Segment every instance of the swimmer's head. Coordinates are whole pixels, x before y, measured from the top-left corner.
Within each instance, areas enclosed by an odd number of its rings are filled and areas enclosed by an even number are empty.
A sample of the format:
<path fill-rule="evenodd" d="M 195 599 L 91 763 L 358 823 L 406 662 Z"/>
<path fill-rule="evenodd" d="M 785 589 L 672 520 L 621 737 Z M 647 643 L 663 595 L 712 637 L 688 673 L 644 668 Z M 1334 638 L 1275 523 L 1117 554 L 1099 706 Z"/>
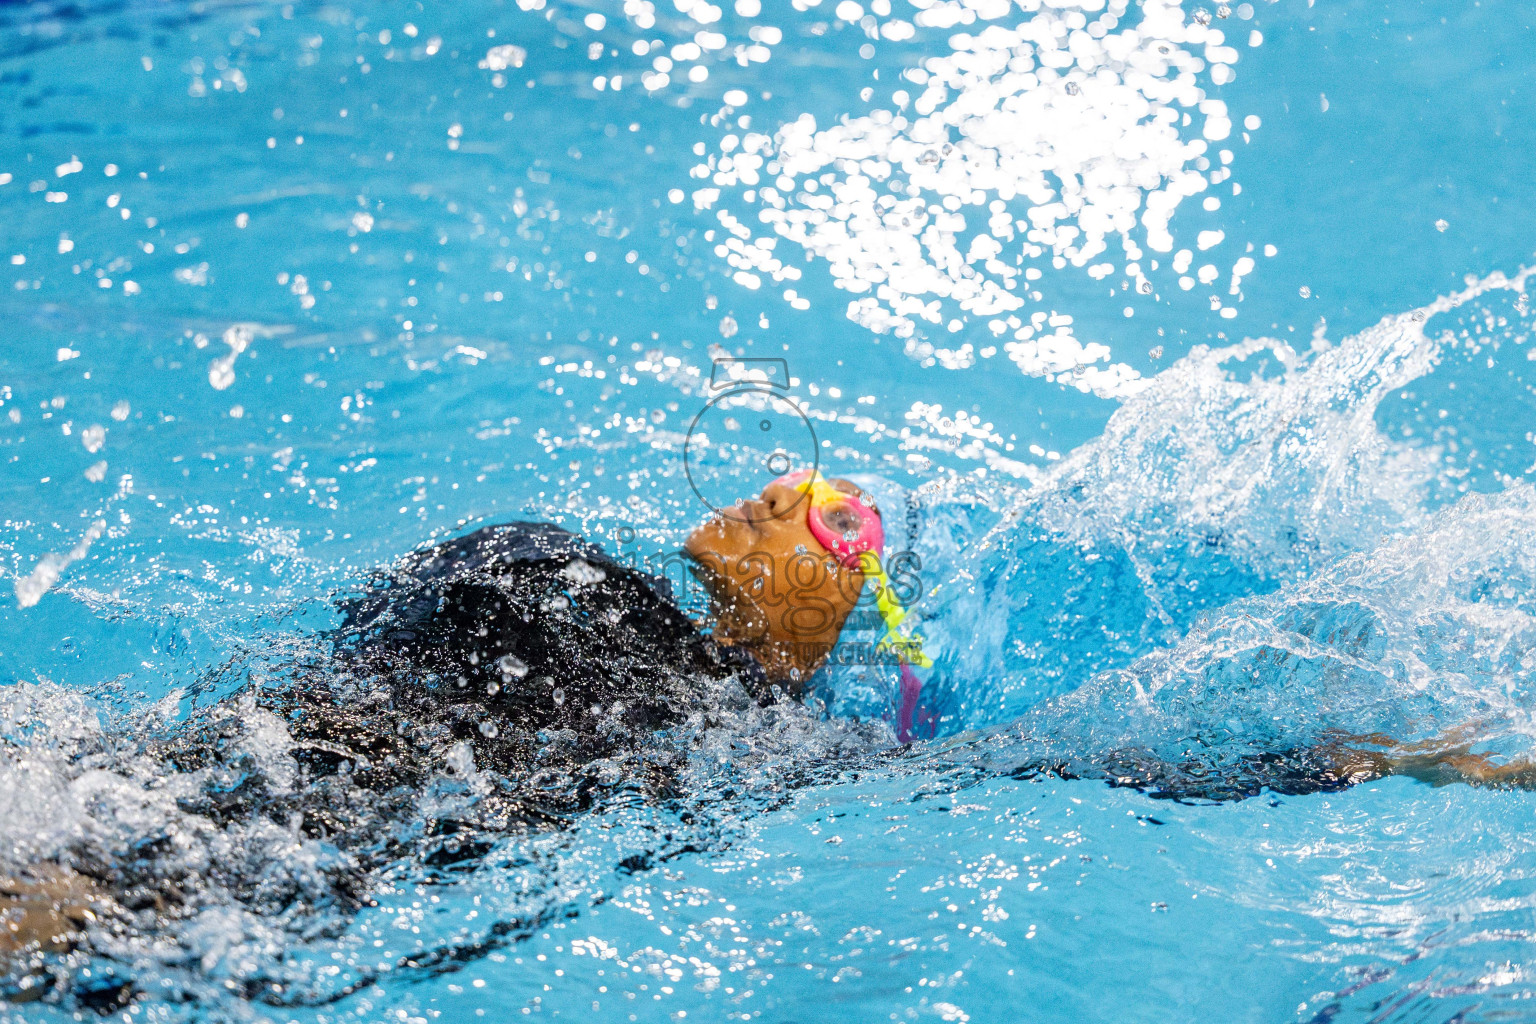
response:
<path fill-rule="evenodd" d="M 864 551 L 881 552 L 880 511 L 855 484 L 806 471 L 773 480 L 756 499 L 745 499 L 713 516 L 690 535 L 684 546 L 711 598 L 716 639 L 748 648 L 763 666 L 768 677 L 798 697 L 810 675 L 825 661 L 866 584 L 861 558 Z"/>

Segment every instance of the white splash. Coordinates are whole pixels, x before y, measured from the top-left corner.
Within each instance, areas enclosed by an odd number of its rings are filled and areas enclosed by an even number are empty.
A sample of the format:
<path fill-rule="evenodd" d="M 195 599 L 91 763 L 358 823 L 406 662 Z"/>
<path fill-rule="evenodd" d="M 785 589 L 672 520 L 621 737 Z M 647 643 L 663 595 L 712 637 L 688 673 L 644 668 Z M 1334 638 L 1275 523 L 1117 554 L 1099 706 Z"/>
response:
<path fill-rule="evenodd" d="M 20 681 L 0 693 L 0 729 L 9 737 L 30 736 L 33 743 L 9 743 L 0 757 L 0 864 L 5 872 L 32 869 L 54 857 L 86 828 L 84 811 L 70 789 L 70 765 L 100 729 L 97 714 L 80 692 L 54 683 Z"/>
<path fill-rule="evenodd" d="M 41 598 L 58 580 L 67 567 L 85 557 L 93 543 L 103 534 L 106 528 L 106 521 L 97 519 L 86 531 L 78 542 L 67 553 L 47 553 L 38 562 L 31 573 L 17 580 L 14 590 L 20 607 L 29 608 L 35 606 Z"/>
<path fill-rule="evenodd" d="M 1499 272 L 1419 308 L 1391 316 L 1333 345 L 1318 331 L 1312 350 L 1301 354 L 1279 339 L 1257 339 L 1219 348 L 1200 346 L 1150 381 L 1145 393 L 1115 411 L 1101 436 L 1069 454 L 1052 476 L 1051 493 L 1081 495 L 1095 521 L 1144 545 L 1151 539 L 1138 524 L 1152 524 L 1166 541 L 1176 532 L 1242 534 L 1258 558 L 1272 543 L 1289 550 L 1283 535 L 1293 528 L 1331 555 L 1351 552 L 1420 525 L 1440 461 L 1431 447 L 1392 444 L 1376 425 L 1377 410 L 1390 395 L 1429 374 L 1453 339 L 1425 331 L 1432 318 L 1494 292 L 1523 293 L 1536 267 L 1509 276 Z M 1068 528 L 1047 501 L 1038 514 L 1054 526 Z M 1279 371 L 1268 377 L 1253 372 L 1254 364 L 1271 359 Z"/>
<path fill-rule="evenodd" d="M 1536 514 L 1536 491 L 1507 484 L 1509 507 L 1477 522 L 1506 524 L 1456 540 L 1477 504 L 1436 520 L 1435 503 L 1457 490 L 1437 443 L 1393 437 L 1377 423 L 1382 404 L 1434 371 L 1448 349 L 1464 343 L 1432 319 L 1494 293 L 1522 295 L 1534 270 L 1511 276 L 1499 273 L 1333 343 L 1320 326 L 1310 351 L 1298 352 L 1282 340 L 1257 339 L 1218 348 L 1197 346 L 1114 412 L 1101 435 L 1058 460 L 957 555 L 948 574 L 933 553 L 949 542 L 943 533 L 922 538 L 926 573 L 945 611 L 924 623 L 936 648 L 956 652 L 956 677 L 975 681 L 966 697 L 970 725 L 997 720 L 1130 661 L 1124 655 L 1162 649 L 1204 629 L 1210 595 L 1257 593 L 1278 585 L 1306 592 L 1305 580 L 1329 578 L 1380 590 L 1428 624 L 1434 602 L 1418 604 L 1423 588 L 1383 568 L 1422 548 L 1426 574 L 1436 558 L 1453 563 L 1483 538 L 1525 568 L 1463 570 L 1494 589 L 1525 586 Z M 1060 585 L 1079 595 L 1071 608 L 1072 630 L 1101 629 L 1114 640 L 1085 648 L 1056 633 L 1041 590 Z M 1152 690 L 1145 674 L 1101 687 L 1121 699 L 1137 685 Z M 1225 631 L 1253 609 L 1234 604 Z"/>
<path fill-rule="evenodd" d="M 1498 494 L 1471 494 L 1426 520 L 1406 536 L 1352 555 L 1272 594 L 1240 600 L 1201 621 L 1174 645 L 1150 652 L 1123 670 L 1106 671 L 1028 719 L 1026 728 L 1059 721 L 1046 735 L 1063 736 L 1085 723 L 1095 744 L 1112 748 L 1132 744 L 1188 749 L 1188 736 L 1223 736 L 1224 741 L 1268 746 L 1322 727 L 1424 739 L 1457 722 L 1478 718 L 1530 737 L 1528 705 L 1536 680 L 1536 490 L 1522 480 Z"/>

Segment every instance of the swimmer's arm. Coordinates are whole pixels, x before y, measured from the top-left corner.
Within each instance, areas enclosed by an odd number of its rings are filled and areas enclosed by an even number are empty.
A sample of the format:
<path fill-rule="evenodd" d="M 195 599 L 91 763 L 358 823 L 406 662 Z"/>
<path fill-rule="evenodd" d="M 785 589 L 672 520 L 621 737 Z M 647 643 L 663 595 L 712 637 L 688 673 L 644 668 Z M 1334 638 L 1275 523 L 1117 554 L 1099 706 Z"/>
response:
<path fill-rule="evenodd" d="M 1536 762 L 1524 758 L 1504 763 L 1495 762 L 1487 754 L 1472 752 L 1478 740 L 1476 724 L 1468 724 L 1448 731 L 1435 739 L 1407 745 L 1383 734 L 1343 735 L 1320 748 L 1338 765 L 1340 778 L 1349 778 L 1351 771 L 1370 777 L 1402 775 L 1437 787 L 1459 783 L 1480 787 L 1536 790 Z"/>

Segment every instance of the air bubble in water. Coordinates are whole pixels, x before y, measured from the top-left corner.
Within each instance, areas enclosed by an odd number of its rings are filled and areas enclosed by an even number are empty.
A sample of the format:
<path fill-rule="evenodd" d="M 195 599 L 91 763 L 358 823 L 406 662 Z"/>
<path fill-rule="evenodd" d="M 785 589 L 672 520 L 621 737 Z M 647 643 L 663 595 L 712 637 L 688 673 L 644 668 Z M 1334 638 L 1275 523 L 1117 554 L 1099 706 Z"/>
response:
<path fill-rule="evenodd" d="M 554 702 L 558 706 L 563 705 L 565 698 L 565 691 L 561 688 L 555 688 L 551 695 Z"/>
<path fill-rule="evenodd" d="M 481 734 L 489 738 L 495 738 L 498 734 L 499 730 L 496 724 L 490 721 L 484 721 L 479 726 L 479 730 Z"/>
<path fill-rule="evenodd" d="M 507 654 L 498 659 L 497 665 L 504 678 L 508 680 L 522 678 L 528 674 L 528 666 L 514 655 Z"/>

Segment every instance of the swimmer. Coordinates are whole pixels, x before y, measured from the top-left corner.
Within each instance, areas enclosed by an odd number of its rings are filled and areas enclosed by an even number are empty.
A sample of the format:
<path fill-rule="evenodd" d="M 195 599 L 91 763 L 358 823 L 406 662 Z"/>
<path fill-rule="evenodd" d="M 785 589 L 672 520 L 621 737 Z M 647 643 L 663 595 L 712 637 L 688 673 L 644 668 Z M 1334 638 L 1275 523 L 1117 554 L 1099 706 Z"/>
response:
<path fill-rule="evenodd" d="M 195 712 L 168 731 L 102 738 L 103 750 L 135 749 L 132 773 L 165 783 L 187 830 L 281 831 L 341 853 L 316 869 L 326 884 L 263 872 L 257 885 L 238 861 L 186 867 L 171 831 L 118 849 L 81 846 L 0 884 L 1 951 L 23 981 L 4 998 L 24 999 L 74 982 L 48 973 L 47 958 L 100 935 L 158 934 L 168 920 L 190 920 L 222 899 L 277 918 L 297 904 L 357 910 L 369 904 L 373 873 L 411 853 L 425 869 L 447 873 L 476 865 L 491 845 L 481 836 L 558 828 L 616 787 L 662 798 L 672 793 L 681 753 L 654 738 L 699 712 L 800 698 L 831 653 L 866 587 L 872 587 L 886 630 L 882 644 L 898 657 L 902 679 L 894 725 L 899 741 L 932 734 L 916 671 L 932 666 L 881 569 L 883 533 L 879 508 L 855 484 L 803 471 L 780 479 L 695 529 L 683 548 L 708 596 L 708 610 L 697 623 L 682 611 L 666 582 L 622 564 L 588 542 L 553 525 L 526 523 L 492 526 L 404 557 L 339 604 L 343 622 L 329 637 L 329 653 L 296 663 L 280 683 L 255 681 Z M 1096 778 L 1161 796 L 1238 800 L 1260 792 L 1317 793 L 1399 773 L 1429 782 L 1528 787 L 1536 783 L 1533 766 L 1491 764 L 1463 734 L 1420 746 L 1402 746 L 1385 737 L 1338 735 L 1313 748 L 1247 757 L 1214 779 L 1206 766 L 1173 764 L 1131 751 L 1083 764 L 1040 765 L 1013 773 Z M 133 983 L 114 979 L 107 988 L 73 997 L 81 1004 L 110 1010 L 133 998 Z M 456 802 L 438 796 L 443 778 L 456 779 L 471 797 Z M 281 1004 L 287 996 L 257 985 L 249 997 Z M 260 770 L 276 748 L 283 771 Z"/>
<path fill-rule="evenodd" d="M 362 907 L 368 900 L 367 873 L 401 854 L 379 842 L 381 824 L 410 821 L 425 844 L 422 861 L 446 870 L 475 859 L 485 848 L 465 835 L 555 828 L 593 803 L 604 786 L 622 785 L 660 796 L 671 792 L 676 754 L 654 743 L 656 733 L 709 706 L 742 708 L 798 698 L 831 652 L 871 579 L 879 588 L 889 648 L 924 663 L 916 639 L 900 631 L 902 612 L 879 564 L 883 534 L 877 505 L 852 482 L 804 472 L 774 480 L 759 494 L 715 515 L 688 536 L 683 551 L 707 594 L 707 610 L 697 623 L 681 610 L 667 582 L 625 565 L 583 539 L 550 524 L 516 523 L 488 527 L 404 557 L 341 602 L 342 623 L 329 637 L 331 654 L 295 665 L 281 682 L 254 682 L 196 711 L 168 732 L 141 737 L 139 771 L 176 781 L 178 808 L 196 818 L 187 828 L 247 828 L 265 821 L 341 849 L 350 860 L 331 880 L 331 905 Z M 130 851 L 77 850 L 0 890 L 12 954 L 58 951 L 95 926 L 142 932 L 170 919 L 195 916 L 208 884 L 230 894 L 246 891 L 236 865 L 215 864 L 189 885 L 165 844 L 144 842 Z M 422 817 L 423 793 L 446 775 L 463 780 L 476 796 L 462 807 Z M 271 750 L 271 739 L 298 770 L 289 783 L 252 768 L 255 748 Z M 252 911 L 300 898 L 264 880 Z M 633 775 L 605 780 L 592 765 L 632 766 Z M 897 722 L 903 739 L 912 737 L 910 705 Z"/>

